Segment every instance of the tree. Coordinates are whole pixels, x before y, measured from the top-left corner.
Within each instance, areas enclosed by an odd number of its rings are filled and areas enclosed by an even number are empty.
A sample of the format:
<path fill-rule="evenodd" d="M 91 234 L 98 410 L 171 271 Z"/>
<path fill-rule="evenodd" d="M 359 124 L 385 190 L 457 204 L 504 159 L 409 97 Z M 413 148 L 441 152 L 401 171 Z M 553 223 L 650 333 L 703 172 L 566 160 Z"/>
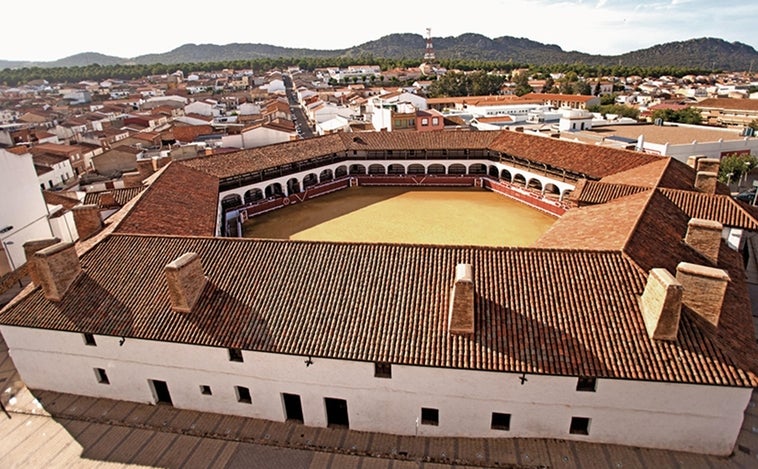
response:
<path fill-rule="evenodd" d="M 533 92 L 533 88 L 529 83 L 529 79 L 526 73 L 519 73 L 515 78 L 514 82 L 516 86 L 514 92 L 518 96 L 522 96 L 527 94 Z"/>
<path fill-rule="evenodd" d="M 550 76 L 549 73 L 545 79 L 545 84 L 544 84 L 542 92 L 545 93 L 553 93 L 554 91 L 555 83 L 551 75 Z"/>
<path fill-rule="evenodd" d="M 669 122 L 689 124 L 702 124 L 702 116 L 698 110 L 690 107 L 678 110 L 668 109 L 659 109 L 652 112 L 652 120 L 661 119 L 665 122 Z"/>
<path fill-rule="evenodd" d="M 718 175 L 718 180 L 723 183 L 728 184 L 733 181 L 739 180 L 743 174 L 747 174 L 758 165 L 758 157 L 750 154 L 732 154 L 722 158 L 720 163 Z"/>

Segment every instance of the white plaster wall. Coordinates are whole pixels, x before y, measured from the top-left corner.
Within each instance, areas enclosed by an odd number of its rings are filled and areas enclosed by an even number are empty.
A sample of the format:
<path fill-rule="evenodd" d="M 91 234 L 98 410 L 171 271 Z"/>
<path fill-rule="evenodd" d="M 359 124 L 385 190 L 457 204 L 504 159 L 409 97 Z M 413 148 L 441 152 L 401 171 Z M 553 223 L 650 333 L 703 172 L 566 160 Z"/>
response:
<path fill-rule="evenodd" d="M 56 217 L 50 218 L 50 223 L 53 231 L 53 235 L 58 238 L 63 242 L 75 242 L 79 238 L 73 216 L 73 212 L 67 210 L 63 215 Z"/>
<path fill-rule="evenodd" d="M 272 178 L 262 182 L 230 190 L 220 192 L 219 197 L 218 214 L 221 209 L 221 202 L 227 195 L 236 194 L 244 200 L 244 193 L 255 188 L 259 189 L 265 193 L 265 188 L 278 182 L 284 190 L 288 181 L 293 178 L 298 179 L 302 189 L 302 182 L 304 177 L 312 173 L 318 176 L 324 169 L 331 169 L 333 173 L 339 165 L 349 167 L 354 164 L 362 164 L 367 170 L 371 164 L 382 164 L 386 169 L 392 164 L 399 164 L 404 166 L 406 171 L 411 164 L 422 164 L 426 168 L 433 164 L 442 164 L 448 167 L 453 164 L 463 164 L 467 169 L 474 164 L 484 164 L 488 171 L 490 166 L 496 166 L 499 174 L 503 169 L 508 170 L 512 177 L 518 174 L 522 175 L 528 183 L 531 179 L 539 179 L 543 188 L 548 184 L 554 184 L 563 195 L 567 190 L 574 190 L 575 184 L 559 181 L 535 172 L 528 171 L 505 164 L 484 159 L 480 160 L 473 159 L 425 160 L 397 159 L 399 160 L 348 160 L 319 167 L 277 178 Z"/>
<path fill-rule="evenodd" d="M 758 153 L 758 138 L 749 138 L 745 137 L 744 139 L 710 142 L 694 142 L 687 144 L 657 144 L 649 142 L 643 142 L 643 150 L 653 153 L 672 157 L 682 162 L 687 163 L 688 156 L 697 155 L 703 155 L 710 158 L 721 158 L 722 154 L 726 154 L 748 150 L 753 154 Z"/>
<path fill-rule="evenodd" d="M 95 336 L 98 346 L 86 346 L 81 334 L 4 326 L 0 328 L 23 380 L 32 388 L 150 403 L 154 401 L 147 379 L 166 380 L 175 407 L 248 416 L 280 421 L 285 419 L 281 393 L 300 394 L 306 426 L 326 426 L 324 397 L 346 399 L 351 429 L 411 435 L 489 437 L 534 437 L 571 439 L 727 455 L 733 448 L 752 389 L 621 380 L 599 380 L 596 392 L 576 392 L 576 378 L 527 374 L 523 385 L 519 374 L 402 366 L 392 366 L 392 379 L 374 378 L 373 363 L 312 358 L 311 366 L 305 364 L 307 357 L 243 351 L 244 363 L 229 362 L 227 349 L 145 341 L 127 338 L 121 346 L 118 337 Z M 592 418 L 588 435 L 573 435 L 568 432 L 572 416 Z M 439 408 L 439 426 L 417 425 L 421 407 Z M 490 430 L 491 412 L 511 413 L 510 431 Z M 251 391 L 253 404 L 237 403 L 233 386 L 247 386 Z M 106 368 L 111 384 L 99 384 L 95 378 L 94 367 Z M 199 385 L 210 385 L 213 396 L 201 395 Z"/>
<path fill-rule="evenodd" d="M 65 160 L 60 163 L 54 165 L 49 172 L 42 174 L 38 176 L 38 182 L 40 185 L 44 185 L 45 189 L 49 189 L 51 187 L 49 183 L 52 179 L 53 186 L 64 182 L 73 176 L 75 173 L 71 165 L 69 160 Z"/>
<path fill-rule="evenodd" d="M 12 229 L 0 234 L 0 239 L 8 253 L 1 253 L 10 257 L 16 269 L 27 261 L 23 249 L 23 244 L 29 240 L 49 238 L 53 235 L 47 220 L 47 209 L 42 194 L 34 167 L 31 154 L 17 155 L 0 148 L 0 229 L 12 226 Z M 0 270 L 0 275 L 5 273 Z"/>

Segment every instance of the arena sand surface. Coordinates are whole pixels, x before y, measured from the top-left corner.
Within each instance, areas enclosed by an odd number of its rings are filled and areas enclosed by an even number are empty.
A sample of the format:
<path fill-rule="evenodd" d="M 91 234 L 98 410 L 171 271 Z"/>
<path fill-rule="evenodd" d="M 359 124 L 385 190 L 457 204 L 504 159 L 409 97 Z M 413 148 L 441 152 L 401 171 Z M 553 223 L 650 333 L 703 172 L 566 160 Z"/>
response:
<path fill-rule="evenodd" d="M 530 246 L 555 222 L 557 218 L 485 189 L 465 188 L 353 187 L 252 218 L 243 225 L 244 237 L 321 241 L 356 242 L 378 242 L 449 245 L 508 246 Z"/>

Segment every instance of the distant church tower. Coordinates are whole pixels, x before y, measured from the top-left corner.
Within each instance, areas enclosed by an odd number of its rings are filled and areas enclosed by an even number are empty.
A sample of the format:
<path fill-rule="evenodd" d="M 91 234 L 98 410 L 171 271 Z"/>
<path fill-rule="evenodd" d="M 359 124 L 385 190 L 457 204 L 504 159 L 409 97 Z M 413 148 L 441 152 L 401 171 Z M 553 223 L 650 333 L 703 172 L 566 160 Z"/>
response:
<path fill-rule="evenodd" d="M 433 48 L 431 33 L 431 28 L 426 28 L 426 48 L 424 56 L 424 61 L 429 62 L 435 62 L 435 54 Z"/>

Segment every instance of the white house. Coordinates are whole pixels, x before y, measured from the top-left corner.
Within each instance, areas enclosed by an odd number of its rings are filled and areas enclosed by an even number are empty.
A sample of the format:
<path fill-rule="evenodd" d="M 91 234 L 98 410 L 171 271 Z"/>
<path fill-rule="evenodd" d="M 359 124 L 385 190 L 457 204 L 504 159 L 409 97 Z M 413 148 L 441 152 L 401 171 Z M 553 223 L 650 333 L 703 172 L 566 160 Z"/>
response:
<path fill-rule="evenodd" d="M 350 121 L 346 118 L 338 115 L 333 118 L 322 122 L 317 122 L 315 126 L 316 128 L 316 133 L 319 135 L 324 135 L 332 133 L 339 132 L 350 131 Z"/>
<path fill-rule="evenodd" d="M 184 110 L 186 115 L 193 114 L 208 116 L 216 116 L 220 115 L 220 111 L 216 106 L 217 103 L 206 100 L 201 101 L 194 101 L 184 106 Z"/>
<path fill-rule="evenodd" d="M 292 123 L 288 121 L 280 120 L 256 124 L 241 131 L 239 134 L 227 135 L 222 136 L 221 141 L 221 146 L 227 148 L 237 148 L 241 149 L 257 147 L 278 143 L 285 142 L 297 139 L 297 133 Z"/>
<path fill-rule="evenodd" d="M 238 111 L 240 115 L 252 115 L 261 114 L 261 105 L 254 103 L 244 103 L 238 106 Z"/>
<path fill-rule="evenodd" d="M 269 94 L 273 94 L 279 92 L 285 92 L 286 88 L 283 80 L 279 78 L 275 78 L 262 85 L 259 86 L 259 89 L 266 90 Z"/>
<path fill-rule="evenodd" d="M 31 154 L 18 155 L 0 148 L 0 254 L 0 276 L 24 264 L 26 260 L 23 245 L 27 241 L 36 239 L 49 238 L 54 235 L 48 222 L 48 215 Z"/>
<path fill-rule="evenodd" d="M 74 176 L 74 172 L 69 159 L 63 156 L 48 154 L 41 154 L 33 156 L 34 167 L 37 173 L 39 186 L 42 189 L 51 189 L 64 183 Z"/>

